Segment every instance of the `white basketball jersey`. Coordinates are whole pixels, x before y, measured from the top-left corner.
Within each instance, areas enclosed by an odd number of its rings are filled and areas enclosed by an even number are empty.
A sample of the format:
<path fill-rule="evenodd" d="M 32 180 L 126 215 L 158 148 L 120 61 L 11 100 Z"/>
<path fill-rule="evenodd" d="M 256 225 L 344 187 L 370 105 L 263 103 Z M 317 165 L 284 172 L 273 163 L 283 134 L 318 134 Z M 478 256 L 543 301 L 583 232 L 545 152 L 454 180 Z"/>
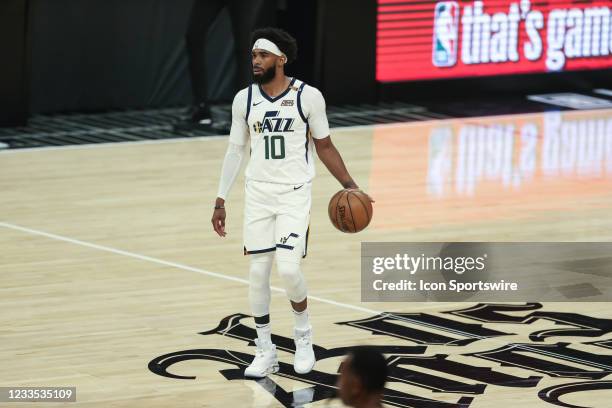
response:
<path fill-rule="evenodd" d="M 301 184 L 311 181 L 315 174 L 312 151 L 313 149 L 308 121 L 303 108 L 303 95 L 305 84 L 294 78 L 285 92 L 273 98 L 269 96 L 256 84 L 251 85 L 247 91 L 246 123 L 248 124 L 250 140 L 250 159 L 246 171 L 246 178 L 259 181 L 286 184 Z"/>

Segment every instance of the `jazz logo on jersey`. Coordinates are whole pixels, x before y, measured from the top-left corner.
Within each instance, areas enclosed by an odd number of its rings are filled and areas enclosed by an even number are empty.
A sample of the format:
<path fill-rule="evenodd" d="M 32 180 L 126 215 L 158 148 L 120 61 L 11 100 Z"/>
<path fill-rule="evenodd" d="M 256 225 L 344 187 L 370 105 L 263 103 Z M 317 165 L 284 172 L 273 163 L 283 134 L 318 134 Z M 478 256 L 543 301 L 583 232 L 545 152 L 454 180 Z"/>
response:
<path fill-rule="evenodd" d="M 262 121 L 258 121 L 253 124 L 253 128 L 256 133 L 273 132 L 293 132 L 292 126 L 294 121 L 294 118 L 284 118 L 278 117 L 281 111 L 266 111 Z"/>
<path fill-rule="evenodd" d="M 455 65 L 457 58 L 458 37 L 459 15 L 459 7 L 456 1 L 444 1 L 436 4 L 434 15 L 433 47 L 432 58 L 433 65 L 439 67 L 447 67 Z"/>

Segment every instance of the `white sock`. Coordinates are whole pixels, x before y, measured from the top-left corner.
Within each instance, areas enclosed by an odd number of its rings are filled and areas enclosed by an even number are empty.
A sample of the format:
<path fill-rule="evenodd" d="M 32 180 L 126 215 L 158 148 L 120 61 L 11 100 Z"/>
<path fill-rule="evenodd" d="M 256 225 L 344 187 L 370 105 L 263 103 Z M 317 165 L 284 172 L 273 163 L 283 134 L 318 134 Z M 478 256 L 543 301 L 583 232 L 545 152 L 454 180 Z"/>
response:
<path fill-rule="evenodd" d="M 257 336 L 261 345 L 264 346 L 270 345 L 272 344 L 271 337 L 271 328 L 270 323 L 262 325 L 257 325 L 256 323 L 256 328 Z"/>
<path fill-rule="evenodd" d="M 310 328 L 308 312 L 307 309 L 306 309 L 301 312 L 298 312 L 294 310 L 293 311 L 295 319 L 295 328 L 301 330 L 306 330 Z"/>

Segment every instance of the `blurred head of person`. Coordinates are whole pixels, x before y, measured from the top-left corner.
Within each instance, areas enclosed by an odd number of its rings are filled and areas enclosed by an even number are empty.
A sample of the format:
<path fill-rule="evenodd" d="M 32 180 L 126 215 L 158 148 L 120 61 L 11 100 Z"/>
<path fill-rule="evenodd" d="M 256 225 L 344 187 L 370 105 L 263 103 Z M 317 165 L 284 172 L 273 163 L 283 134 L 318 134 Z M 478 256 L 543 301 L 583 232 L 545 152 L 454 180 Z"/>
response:
<path fill-rule="evenodd" d="M 257 83 L 264 84 L 271 82 L 277 76 L 284 76 L 284 66 L 294 61 L 297 56 L 297 44 L 295 39 L 288 33 L 281 29 L 269 27 L 267 28 L 261 28 L 253 31 L 251 39 L 253 76 L 253 80 Z M 264 39 L 270 41 L 276 45 L 280 51 L 282 55 L 276 55 L 268 50 L 255 48 L 253 47 L 258 39 Z"/>
<path fill-rule="evenodd" d="M 344 404 L 349 406 L 362 408 L 369 407 L 382 407 L 381 401 L 383 391 L 387 377 L 387 363 L 384 357 L 375 347 L 369 346 L 358 346 L 351 349 L 341 365 L 340 375 L 337 383 L 339 396 Z"/>

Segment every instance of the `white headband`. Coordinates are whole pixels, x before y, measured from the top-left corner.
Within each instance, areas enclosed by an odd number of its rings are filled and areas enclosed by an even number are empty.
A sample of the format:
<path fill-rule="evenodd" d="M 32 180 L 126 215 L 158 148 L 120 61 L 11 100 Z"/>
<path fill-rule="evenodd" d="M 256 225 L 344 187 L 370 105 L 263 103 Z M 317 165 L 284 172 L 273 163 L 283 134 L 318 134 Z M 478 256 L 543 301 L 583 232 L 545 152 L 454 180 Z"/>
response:
<path fill-rule="evenodd" d="M 253 50 L 258 49 L 264 50 L 269 52 L 278 56 L 284 55 L 275 43 L 264 38 L 260 38 L 255 41 L 255 42 L 253 46 Z"/>

